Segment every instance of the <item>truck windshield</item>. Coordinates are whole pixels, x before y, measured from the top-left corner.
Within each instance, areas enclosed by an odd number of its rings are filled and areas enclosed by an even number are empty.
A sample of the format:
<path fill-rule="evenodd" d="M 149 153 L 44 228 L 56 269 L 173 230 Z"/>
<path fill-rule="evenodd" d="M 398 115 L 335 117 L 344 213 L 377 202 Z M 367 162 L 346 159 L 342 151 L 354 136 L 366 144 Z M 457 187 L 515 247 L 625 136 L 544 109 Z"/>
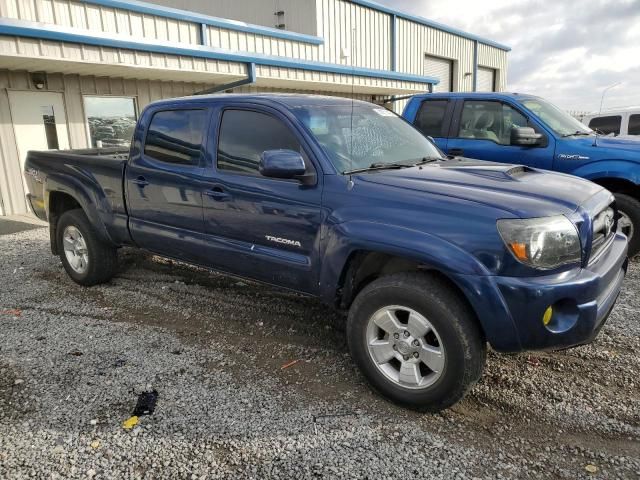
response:
<path fill-rule="evenodd" d="M 424 136 L 396 114 L 380 106 L 342 104 L 342 105 L 303 106 L 294 108 L 293 113 L 307 127 L 323 148 L 336 169 L 341 173 L 372 168 L 379 170 L 386 166 L 393 167 L 409 166 L 427 161 L 444 159 L 439 150 Z"/>
<path fill-rule="evenodd" d="M 522 105 L 531 111 L 537 116 L 550 128 L 557 134 L 561 136 L 582 135 L 587 135 L 592 133 L 591 129 L 587 127 L 576 119 L 552 104 L 540 99 L 527 98 L 520 101 Z"/>

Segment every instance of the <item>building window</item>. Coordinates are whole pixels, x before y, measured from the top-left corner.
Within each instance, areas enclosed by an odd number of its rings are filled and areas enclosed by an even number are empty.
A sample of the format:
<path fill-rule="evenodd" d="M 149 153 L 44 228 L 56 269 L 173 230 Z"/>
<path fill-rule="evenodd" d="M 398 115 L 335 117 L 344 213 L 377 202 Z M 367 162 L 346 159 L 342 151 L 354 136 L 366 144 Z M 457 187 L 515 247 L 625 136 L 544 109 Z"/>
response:
<path fill-rule="evenodd" d="M 130 145 L 137 118 L 135 100 L 131 97 L 93 96 L 84 96 L 84 102 L 89 131 L 91 147 L 126 147 Z"/>
<path fill-rule="evenodd" d="M 300 144 L 291 130 L 279 120 L 269 115 L 256 112 L 240 110 L 227 110 L 223 115 L 218 149 L 217 164 L 218 169 L 257 175 L 261 156 L 264 151 L 278 149 L 285 149 L 297 151 L 301 151 Z"/>
<path fill-rule="evenodd" d="M 592 119 L 589 123 L 589 127 L 599 133 L 605 135 L 609 135 L 613 133 L 615 137 L 620 134 L 621 122 L 621 116 L 617 115 L 611 116 L 597 117 Z"/>
<path fill-rule="evenodd" d="M 640 114 L 633 114 L 629 116 L 628 133 L 630 135 L 640 135 Z"/>
<path fill-rule="evenodd" d="M 198 165 L 200 158 L 206 114 L 206 110 L 168 110 L 156 112 L 153 116 L 145 140 L 144 154 L 157 160 L 168 163 L 187 165 Z"/>

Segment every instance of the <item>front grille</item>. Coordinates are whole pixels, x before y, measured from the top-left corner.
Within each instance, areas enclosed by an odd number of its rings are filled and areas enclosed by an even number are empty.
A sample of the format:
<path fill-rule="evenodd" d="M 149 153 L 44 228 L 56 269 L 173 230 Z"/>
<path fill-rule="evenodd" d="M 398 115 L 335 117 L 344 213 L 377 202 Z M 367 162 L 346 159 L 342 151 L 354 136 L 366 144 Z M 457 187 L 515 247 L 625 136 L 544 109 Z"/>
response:
<path fill-rule="evenodd" d="M 596 215 L 593 219 L 592 224 L 592 245 L 590 259 L 590 263 L 594 262 L 605 252 L 612 242 L 615 235 L 616 223 L 616 213 L 613 207 L 609 206 Z"/>

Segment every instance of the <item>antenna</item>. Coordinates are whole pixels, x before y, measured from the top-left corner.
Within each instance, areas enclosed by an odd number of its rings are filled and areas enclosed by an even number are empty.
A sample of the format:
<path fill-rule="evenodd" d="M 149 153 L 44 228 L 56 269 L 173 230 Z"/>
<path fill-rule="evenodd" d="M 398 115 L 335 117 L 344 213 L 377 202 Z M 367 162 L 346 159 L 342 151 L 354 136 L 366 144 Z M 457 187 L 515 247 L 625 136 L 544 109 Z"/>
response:
<path fill-rule="evenodd" d="M 601 96 L 600 109 L 599 107 L 598 115 L 600 115 L 602 111 L 604 98 L 607 91 L 623 83 L 619 81 L 604 88 Z M 597 129 L 595 130 L 596 134 L 594 140 L 593 146 L 598 147 L 597 142 L 599 134 L 599 132 Z"/>
<path fill-rule="evenodd" d="M 348 56 L 351 67 L 351 104 L 350 127 L 350 139 L 349 166 L 349 170 L 352 171 L 353 169 L 353 136 L 354 138 L 353 126 L 355 95 L 355 67 L 352 54 L 355 44 L 356 32 L 356 28 L 352 28 L 351 33 L 351 44 L 350 48 L 348 52 Z M 349 188 L 352 188 L 353 184 L 350 173 Z"/>

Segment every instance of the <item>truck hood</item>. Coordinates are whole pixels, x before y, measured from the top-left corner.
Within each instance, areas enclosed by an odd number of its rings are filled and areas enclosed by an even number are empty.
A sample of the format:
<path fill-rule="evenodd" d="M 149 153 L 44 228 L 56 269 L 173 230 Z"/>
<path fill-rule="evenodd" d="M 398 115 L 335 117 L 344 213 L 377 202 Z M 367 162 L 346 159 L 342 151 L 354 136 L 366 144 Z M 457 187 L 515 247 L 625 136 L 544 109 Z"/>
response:
<path fill-rule="evenodd" d="M 478 203 L 508 212 L 518 217 L 529 218 L 573 213 L 590 198 L 605 189 L 595 184 L 573 176 L 535 169 L 525 166 L 466 159 L 455 159 L 432 163 L 419 167 L 363 173 L 356 176 L 358 181 L 387 186 L 404 192 L 411 191 L 447 196 Z"/>
<path fill-rule="evenodd" d="M 627 136 L 622 138 L 618 137 L 611 137 L 599 136 L 597 139 L 597 145 L 594 145 L 595 137 L 591 136 L 587 137 L 576 137 L 566 143 L 566 148 L 561 149 L 567 151 L 575 149 L 577 153 L 588 156 L 592 159 L 596 160 L 601 159 L 619 159 L 630 160 L 640 162 L 640 137 L 634 138 Z"/>

